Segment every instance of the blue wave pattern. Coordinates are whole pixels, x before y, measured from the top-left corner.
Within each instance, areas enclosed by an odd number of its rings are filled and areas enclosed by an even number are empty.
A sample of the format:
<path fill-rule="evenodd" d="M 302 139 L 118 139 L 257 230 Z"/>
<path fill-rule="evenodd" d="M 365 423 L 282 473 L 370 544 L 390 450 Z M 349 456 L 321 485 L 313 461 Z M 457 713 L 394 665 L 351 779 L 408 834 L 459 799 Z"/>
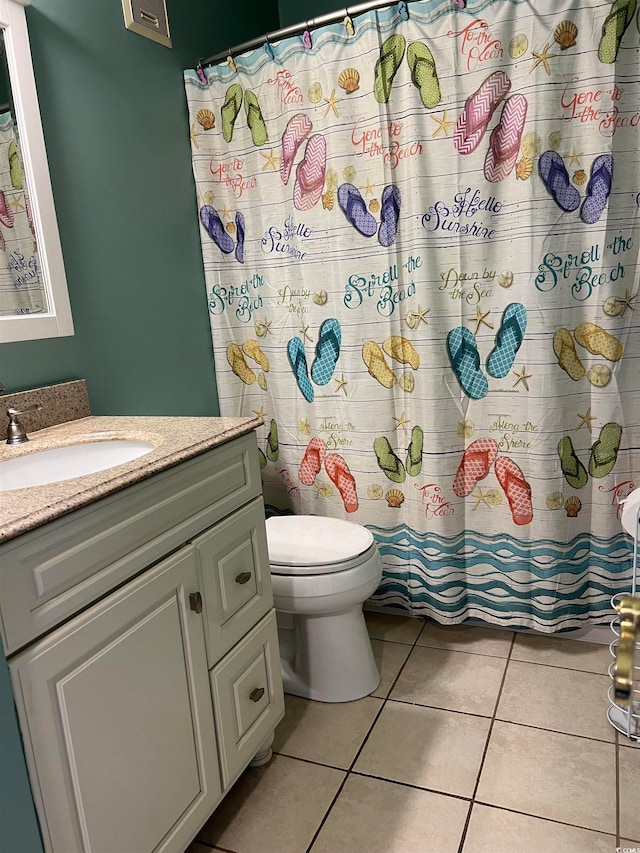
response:
<path fill-rule="evenodd" d="M 608 623 L 612 619 L 611 596 L 617 592 L 629 589 L 632 571 L 632 546 L 624 532 L 607 539 L 585 532 L 564 543 L 549 539 L 524 542 L 506 534 L 485 535 L 471 530 L 463 530 L 451 538 L 431 532 L 422 533 L 402 524 L 389 528 L 366 525 L 377 541 L 383 560 L 383 580 L 372 600 L 375 604 L 401 607 L 416 615 L 428 616 L 442 623 L 455 624 L 469 618 L 515 628 L 524 627 L 546 632 Z"/>

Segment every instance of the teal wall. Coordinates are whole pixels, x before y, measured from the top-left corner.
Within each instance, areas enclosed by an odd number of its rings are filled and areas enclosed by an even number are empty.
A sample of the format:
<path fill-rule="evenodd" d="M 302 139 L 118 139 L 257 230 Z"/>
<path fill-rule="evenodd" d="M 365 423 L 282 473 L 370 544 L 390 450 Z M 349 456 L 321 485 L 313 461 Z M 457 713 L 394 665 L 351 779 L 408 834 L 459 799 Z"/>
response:
<path fill-rule="evenodd" d="M 279 26 L 277 1 L 244 0 L 241 14 L 232 15 L 223 0 L 167 0 L 173 46 L 171 50 L 125 30 L 120 0 L 35 0 L 26 13 L 76 334 L 72 337 L 0 345 L 0 380 L 10 392 L 75 378 L 86 378 L 94 414 L 219 415 L 197 220 L 182 70 L 204 57 Z"/>
<path fill-rule="evenodd" d="M 336 0 L 278 0 L 280 23 L 280 27 L 286 27 L 327 14 L 344 10 L 346 6 L 353 5 L 346 2 L 341 3 Z"/>

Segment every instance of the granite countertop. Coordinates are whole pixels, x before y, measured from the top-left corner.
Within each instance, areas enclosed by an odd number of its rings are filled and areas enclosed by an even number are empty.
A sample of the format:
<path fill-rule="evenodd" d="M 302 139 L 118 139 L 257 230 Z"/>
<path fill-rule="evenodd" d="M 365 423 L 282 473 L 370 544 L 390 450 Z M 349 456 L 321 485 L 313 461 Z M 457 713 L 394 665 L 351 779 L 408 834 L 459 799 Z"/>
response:
<path fill-rule="evenodd" d="M 88 416 L 29 433 L 29 442 L 17 446 L 0 445 L 0 462 L 34 452 L 87 441 L 122 439 L 147 441 L 155 445 L 153 450 L 137 459 L 93 474 L 45 485 L 0 492 L 0 542 L 6 541 L 186 460 L 249 432 L 261 425 L 262 421 L 255 417 L 108 417 Z"/>

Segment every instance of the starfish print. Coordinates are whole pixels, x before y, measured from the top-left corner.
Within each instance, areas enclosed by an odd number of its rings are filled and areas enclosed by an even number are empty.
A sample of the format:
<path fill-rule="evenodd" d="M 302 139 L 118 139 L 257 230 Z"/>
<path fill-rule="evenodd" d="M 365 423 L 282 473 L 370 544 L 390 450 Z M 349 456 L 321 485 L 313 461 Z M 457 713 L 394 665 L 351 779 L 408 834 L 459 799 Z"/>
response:
<path fill-rule="evenodd" d="M 21 210 L 25 209 L 23 204 L 21 195 L 15 195 L 9 203 L 9 204 L 13 209 L 15 213 Z"/>
<path fill-rule="evenodd" d="M 512 373 L 517 377 L 518 377 L 516 381 L 513 386 L 515 388 L 521 381 L 528 392 L 529 391 L 528 378 L 531 378 L 532 374 L 526 374 L 526 365 L 523 365 L 520 374 L 513 370 Z"/>
<path fill-rule="evenodd" d="M 190 130 L 190 137 L 193 144 L 195 148 L 199 150 L 199 145 L 197 141 L 197 137 L 201 134 L 196 130 L 195 123 L 192 123 Z"/>
<path fill-rule="evenodd" d="M 437 137 L 440 132 L 443 132 L 445 136 L 449 137 L 449 128 L 454 126 L 456 122 L 447 120 L 447 112 L 446 109 L 443 113 L 441 118 L 431 115 L 430 118 L 435 121 L 438 125 L 437 129 L 433 132 L 432 137 L 433 138 Z"/>
<path fill-rule="evenodd" d="M 366 196 L 370 195 L 374 195 L 374 189 L 375 185 L 371 184 L 370 180 L 371 179 L 367 178 L 367 182 L 365 186 L 360 186 L 359 189 L 364 191 L 365 195 Z"/>
<path fill-rule="evenodd" d="M 277 170 L 279 162 L 281 158 L 275 155 L 274 154 L 273 148 L 271 148 L 268 155 L 261 151 L 259 153 L 266 161 L 262 168 L 262 172 L 263 171 L 270 167 L 275 171 Z"/>
<path fill-rule="evenodd" d="M 430 312 L 430 308 L 422 309 L 420 303 L 418 306 L 418 310 L 413 312 L 416 327 L 419 326 L 420 322 L 424 322 L 428 326 L 428 321 L 425 316 Z"/>
<path fill-rule="evenodd" d="M 346 387 L 348 383 L 344 378 L 342 374 L 340 379 L 334 378 L 337 383 L 337 387 L 334 393 L 338 393 L 341 389 L 346 397 L 347 396 Z"/>
<path fill-rule="evenodd" d="M 547 42 L 541 52 L 531 51 L 531 52 L 536 61 L 530 70 L 530 74 L 542 63 L 547 74 L 548 75 L 552 74 L 549 67 L 549 60 L 557 55 L 548 53 L 549 43 Z"/>
<path fill-rule="evenodd" d="M 490 323 L 485 319 L 491 312 L 489 311 L 482 313 L 480 306 L 478 305 L 476 309 L 476 317 L 468 317 L 469 320 L 476 323 L 476 327 L 474 333 L 477 335 L 479 328 L 483 324 L 492 329 L 494 328 L 494 325 Z"/>
<path fill-rule="evenodd" d="M 569 166 L 574 165 L 580 166 L 580 162 L 579 158 L 584 155 L 581 153 L 583 152 L 577 153 L 575 145 L 573 147 L 573 152 L 570 156 L 569 161 Z"/>
<path fill-rule="evenodd" d="M 476 487 L 476 489 L 471 493 L 471 497 L 476 498 L 476 505 L 471 509 L 476 510 L 481 503 L 482 503 L 491 509 L 492 505 L 489 500 L 488 495 L 484 494 L 481 487 Z"/>
<path fill-rule="evenodd" d="M 598 419 L 591 415 L 591 408 L 589 407 L 584 415 L 577 412 L 577 416 L 581 419 L 581 423 L 576 427 L 576 431 L 583 427 L 581 426 L 586 426 L 589 432 L 592 433 L 592 426 L 591 421 Z"/>
<path fill-rule="evenodd" d="M 393 416 L 393 420 L 396 421 L 396 425 L 394 426 L 394 430 L 398 430 L 401 426 L 406 436 L 407 433 L 406 424 L 410 423 L 409 419 L 406 419 L 404 410 L 400 417 Z"/>
<path fill-rule="evenodd" d="M 625 294 L 623 298 L 616 298 L 615 302 L 623 306 L 619 316 L 624 316 L 624 315 L 628 307 L 631 311 L 635 310 L 634 302 L 638 295 L 638 290 L 635 294 L 631 294 L 625 289 Z"/>
<path fill-rule="evenodd" d="M 266 412 L 264 411 L 262 405 L 259 410 L 252 410 L 254 414 L 264 420 L 266 416 Z"/>
<path fill-rule="evenodd" d="M 226 204 L 225 206 L 221 212 L 221 216 L 228 219 L 231 218 L 231 211 L 227 208 Z"/>
<path fill-rule="evenodd" d="M 266 319 L 262 321 L 256 321 L 255 326 L 256 334 L 260 337 L 264 337 L 271 332 L 270 331 L 271 321 Z"/>
<path fill-rule="evenodd" d="M 312 343 L 312 339 L 310 335 L 308 334 L 309 326 L 303 326 L 302 328 L 298 330 L 300 335 L 302 336 L 302 340 L 306 342 L 307 340 Z"/>
<path fill-rule="evenodd" d="M 335 116 L 339 119 L 339 114 L 336 108 L 337 103 L 341 102 L 342 98 L 335 98 L 335 89 L 333 89 L 329 98 L 322 99 L 328 104 L 328 106 L 325 112 L 324 117 L 328 115 L 329 111 L 333 110 Z"/>

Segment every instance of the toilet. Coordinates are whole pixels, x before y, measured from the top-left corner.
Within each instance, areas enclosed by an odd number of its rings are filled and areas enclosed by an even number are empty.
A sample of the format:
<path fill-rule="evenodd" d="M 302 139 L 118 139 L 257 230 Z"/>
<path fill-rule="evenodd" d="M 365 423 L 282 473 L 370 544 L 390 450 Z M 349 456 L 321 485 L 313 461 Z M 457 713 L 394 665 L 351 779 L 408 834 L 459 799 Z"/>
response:
<path fill-rule="evenodd" d="M 375 541 L 369 530 L 353 522 L 333 518 L 299 515 L 268 517 L 266 524 L 272 586 L 277 619 L 284 690 L 288 693 L 323 702 L 346 702 L 362 698 L 376 689 L 380 680 L 363 614 L 363 603 L 375 592 L 382 578 L 381 558 Z"/>

